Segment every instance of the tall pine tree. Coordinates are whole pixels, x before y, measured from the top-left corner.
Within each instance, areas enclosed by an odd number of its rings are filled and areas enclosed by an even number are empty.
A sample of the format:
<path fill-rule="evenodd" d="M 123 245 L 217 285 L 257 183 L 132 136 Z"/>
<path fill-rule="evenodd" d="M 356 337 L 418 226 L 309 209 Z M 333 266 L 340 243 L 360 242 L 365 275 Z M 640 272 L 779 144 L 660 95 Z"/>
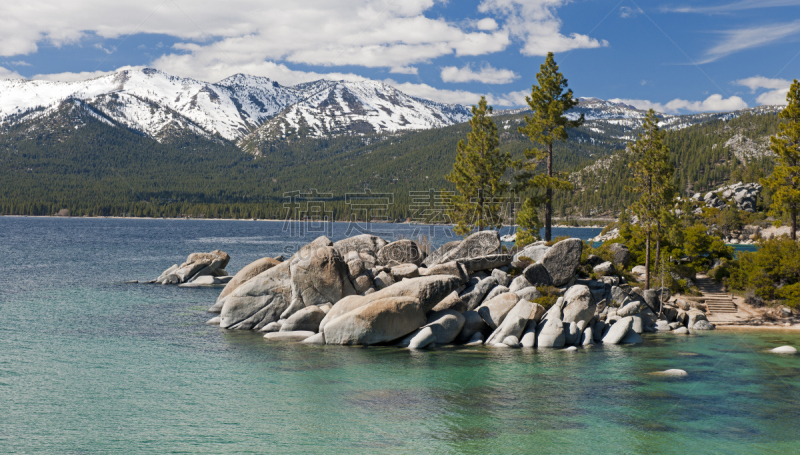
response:
<path fill-rule="evenodd" d="M 557 141 L 566 141 L 568 137 L 567 129 L 580 126 L 584 122 L 583 114 L 576 120 L 570 120 L 565 116 L 566 112 L 578 104 L 578 100 L 574 99 L 572 90 L 567 89 L 567 79 L 559 72 L 559 68 L 555 63 L 553 53 L 549 51 L 545 63 L 540 66 L 540 72 L 536 75 L 538 86 L 533 84 L 531 95 L 526 100 L 532 112 L 532 116 L 525 116 L 526 125 L 518 128 L 519 132 L 525 134 L 532 142 L 540 144 L 545 149 L 533 148 L 525 151 L 525 160 L 521 163 L 522 173 L 517 177 L 522 189 L 545 188 L 544 206 L 545 240 L 551 240 L 552 210 L 553 191 L 557 189 L 573 189 L 570 182 L 554 174 L 553 169 L 553 144 Z M 544 174 L 536 173 L 537 167 L 544 160 L 546 168 Z"/>
<path fill-rule="evenodd" d="M 511 161 L 510 153 L 498 150 L 499 140 L 497 127 L 489 116 L 493 111 L 492 107 L 488 107 L 485 97 L 481 97 L 479 104 L 471 108 L 473 116 L 469 122 L 472 130 L 467 136 L 467 142 L 460 140 L 457 146 L 456 160 L 451 173 L 446 176 L 447 180 L 455 184 L 457 192 L 452 201 L 451 219 L 455 226 L 453 231 L 460 235 L 465 235 L 476 229 L 481 231 L 485 228 L 499 228 L 502 224 L 503 198 L 510 185 L 502 179 Z"/>
<path fill-rule="evenodd" d="M 773 190 L 771 212 L 778 214 L 783 211 L 789 214 L 791 221 L 791 239 L 796 240 L 798 210 L 800 212 L 800 84 L 796 78 L 792 84 L 787 95 L 787 106 L 778 116 L 785 121 L 781 123 L 777 134 L 770 138 L 771 149 L 777 156 L 776 166 L 772 174 L 767 178 L 761 180 L 762 184 Z"/>
<path fill-rule="evenodd" d="M 654 110 L 650 109 L 645 119 L 643 130 L 636 142 L 629 147 L 633 158 L 630 167 L 633 172 L 632 180 L 633 186 L 626 189 L 639 195 L 638 200 L 632 204 L 631 211 L 638 217 L 638 224 L 645 234 L 645 289 L 650 289 L 651 244 L 654 236 L 656 241 L 657 249 L 656 265 L 659 263 L 660 247 L 663 224 L 670 219 L 669 212 L 674 204 L 675 191 L 671 182 L 674 169 L 669 160 L 669 150 L 663 141 L 665 133 L 658 128 L 658 119 Z"/>

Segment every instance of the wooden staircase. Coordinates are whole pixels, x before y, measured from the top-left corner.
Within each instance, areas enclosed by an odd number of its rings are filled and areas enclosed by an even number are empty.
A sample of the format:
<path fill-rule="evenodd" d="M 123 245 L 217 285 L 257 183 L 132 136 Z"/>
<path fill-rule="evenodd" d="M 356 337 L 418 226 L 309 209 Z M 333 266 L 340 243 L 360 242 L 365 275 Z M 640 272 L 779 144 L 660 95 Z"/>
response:
<path fill-rule="evenodd" d="M 698 277 L 695 282 L 699 290 L 704 294 L 700 300 L 707 306 L 709 312 L 714 313 L 738 313 L 738 308 L 729 294 L 721 292 L 720 286 L 708 277 Z"/>

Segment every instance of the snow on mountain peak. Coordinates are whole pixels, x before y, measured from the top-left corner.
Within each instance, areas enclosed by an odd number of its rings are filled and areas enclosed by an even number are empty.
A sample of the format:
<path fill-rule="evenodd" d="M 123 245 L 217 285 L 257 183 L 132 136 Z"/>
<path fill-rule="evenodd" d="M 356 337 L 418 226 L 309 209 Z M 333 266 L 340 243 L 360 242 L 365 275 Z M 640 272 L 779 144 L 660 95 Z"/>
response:
<path fill-rule="evenodd" d="M 115 121 L 157 139 L 177 123 L 190 124 L 209 136 L 218 135 L 229 140 L 239 140 L 280 115 L 293 129 L 300 122 L 315 125 L 311 136 L 345 131 L 344 120 L 367 125 L 374 131 L 395 131 L 401 129 L 425 129 L 444 126 L 467 120 L 468 112 L 463 106 L 443 104 L 411 97 L 384 83 L 375 81 L 352 82 L 323 80 L 287 87 L 265 77 L 236 74 L 214 83 L 173 76 L 155 69 L 124 70 L 84 81 L 64 82 L 21 80 L 0 81 L 0 122 L 21 120 L 54 112 L 60 104 L 69 99 L 81 100 Z"/>

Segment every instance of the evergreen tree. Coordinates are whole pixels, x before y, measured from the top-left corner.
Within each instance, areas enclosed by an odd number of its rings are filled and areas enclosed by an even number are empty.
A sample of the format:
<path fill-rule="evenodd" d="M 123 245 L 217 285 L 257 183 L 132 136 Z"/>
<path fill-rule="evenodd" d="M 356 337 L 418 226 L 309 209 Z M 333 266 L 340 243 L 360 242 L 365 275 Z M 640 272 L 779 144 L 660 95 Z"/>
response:
<path fill-rule="evenodd" d="M 573 98 L 572 90 L 567 89 L 567 81 L 561 73 L 554 60 L 553 53 L 549 52 L 545 61 L 536 76 L 538 84 L 532 86 L 531 96 L 526 96 L 526 100 L 532 112 L 532 116 L 525 116 L 526 125 L 518 128 L 519 132 L 527 136 L 532 142 L 540 144 L 544 149 L 533 148 L 524 151 L 525 160 L 521 163 L 522 171 L 518 178 L 524 188 L 545 188 L 544 206 L 545 240 L 551 241 L 552 208 L 553 189 L 573 189 L 570 182 L 554 174 L 553 169 L 553 144 L 557 141 L 564 141 L 568 139 L 567 129 L 580 126 L 584 119 L 582 113 L 579 119 L 572 121 L 565 116 L 566 112 L 577 105 L 578 101 Z M 537 174 L 536 169 L 543 160 L 546 167 L 544 174 Z"/>
<path fill-rule="evenodd" d="M 515 242 L 517 246 L 524 246 L 534 242 L 540 239 L 540 234 L 541 225 L 537 208 L 537 205 L 532 198 L 527 198 L 523 204 L 517 216 L 517 222 L 518 228 L 516 232 L 516 238 Z"/>
<path fill-rule="evenodd" d="M 675 191 L 671 181 L 674 169 L 669 160 L 669 150 L 663 142 L 664 134 L 658 127 L 658 119 L 654 110 L 650 109 L 645 119 L 643 130 L 636 142 L 631 145 L 630 149 L 633 160 L 629 165 L 633 172 L 632 180 L 633 186 L 626 189 L 640 196 L 638 200 L 632 204 L 631 209 L 638 219 L 638 223 L 645 235 L 645 288 L 650 289 L 651 243 L 655 236 L 657 248 L 656 265 L 660 260 L 660 243 L 662 236 L 662 229 L 665 223 L 671 223 L 673 219 L 670 212 L 674 202 Z"/>
<path fill-rule="evenodd" d="M 502 179 L 510 163 L 510 153 L 498 150 L 499 138 L 496 126 L 489 116 L 493 111 L 492 107 L 487 107 L 486 97 L 481 97 L 479 104 L 471 108 L 473 116 L 469 122 L 472 129 L 468 134 L 466 143 L 462 140 L 458 141 L 456 158 L 453 169 L 445 178 L 456 186 L 457 193 L 452 200 L 453 205 L 451 212 L 452 222 L 456 225 L 453 231 L 460 235 L 467 234 L 475 229 L 482 230 L 486 228 L 499 228 L 502 224 L 503 197 L 508 189 L 508 183 Z"/>
<path fill-rule="evenodd" d="M 787 212 L 791 219 L 791 240 L 796 240 L 798 210 L 800 212 L 800 84 L 796 78 L 787 93 L 787 106 L 778 116 L 786 121 L 779 125 L 778 133 L 770 139 L 771 150 L 777 155 L 776 166 L 772 174 L 767 178 L 761 180 L 762 184 L 773 191 L 772 199 L 774 203 L 771 211 L 776 214 L 782 211 Z"/>

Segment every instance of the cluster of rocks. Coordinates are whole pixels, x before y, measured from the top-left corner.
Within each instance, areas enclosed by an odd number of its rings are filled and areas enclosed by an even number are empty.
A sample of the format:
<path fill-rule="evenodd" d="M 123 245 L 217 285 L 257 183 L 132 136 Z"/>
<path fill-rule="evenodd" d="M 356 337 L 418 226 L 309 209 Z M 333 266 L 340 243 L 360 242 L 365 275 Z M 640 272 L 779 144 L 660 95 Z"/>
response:
<path fill-rule="evenodd" d="M 660 332 L 671 331 L 676 334 L 688 334 L 694 331 L 712 330 L 715 329 L 715 325 L 708 321 L 706 314 L 708 310 L 705 304 L 690 300 L 677 299 L 673 299 L 664 303 L 655 325 L 655 329 Z M 652 292 L 657 293 L 661 291 L 654 290 L 645 292 L 647 293 Z"/>
<path fill-rule="evenodd" d="M 693 212 L 697 214 L 702 213 L 703 206 L 707 207 L 720 209 L 728 206 L 729 202 L 733 202 L 739 210 L 746 211 L 751 213 L 755 212 L 756 206 L 762 189 L 762 185 L 755 183 L 739 183 L 721 187 L 713 191 L 709 191 L 703 195 L 697 192 L 689 199 L 695 202 Z M 682 200 L 678 198 L 679 203 Z"/>
<path fill-rule="evenodd" d="M 641 333 L 659 331 L 659 317 L 652 311 L 654 294 L 630 287 L 614 272 L 619 265 L 593 258 L 596 280 L 578 279 L 583 242 L 579 239 L 567 239 L 550 246 L 541 243 L 529 246 L 513 255 L 503 251 L 497 231 L 482 231 L 459 241 L 450 242 L 428 255 L 412 240 L 387 241 L 367 234 L 332 243 L 327 237 L 318 237 L 284 262 L 271 258 L 263 258 L 245 267 L 230 280 L 209 312 L 220 314 L 207 322 L 226 329 L 262 331 L 268 340 L 288 340 L 314 344 L 362 345 L 389 344 L 418 349 L 439 345 L 455 344 L 553 348 L 602 344 L 642 343 Z M 544 286 L 556 301 L 548 310 L 535 301 L 543 297 L 538 288 Z M 624 246 L 620 244 L 620 259 L 625 261 Z"/>
<path fill-rule="evenodd" d="M 216 250 L 209 253 L 193 253 L 188 256 L 186 261 L 180 265 L 175 264 L 167 269 L 157 278 L 149 283 L 168 285 L 177 285 L 184 287 L 219 286 L 227 284 L 232 279 L 225 269 L 230 260 L 229 255 L 221 250 Z"/>

